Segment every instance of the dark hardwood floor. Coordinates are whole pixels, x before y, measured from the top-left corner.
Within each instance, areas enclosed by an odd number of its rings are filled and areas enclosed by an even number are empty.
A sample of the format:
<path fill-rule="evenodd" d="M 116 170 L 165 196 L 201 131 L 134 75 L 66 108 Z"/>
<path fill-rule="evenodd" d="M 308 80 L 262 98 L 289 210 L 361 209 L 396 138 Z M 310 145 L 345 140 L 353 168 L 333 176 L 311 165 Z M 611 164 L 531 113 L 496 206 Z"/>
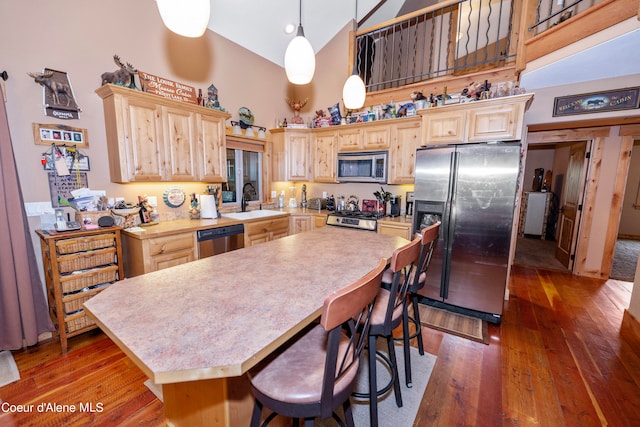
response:
<path fill-rule="evenodd" d="M 414 426 L 640 426 L 640 342 L 623 340 L 619 335 L 624 309 L 628 307 L 632 285 L 626 282 L 578 278 L 565 273 L 515 266 L 513 270 L 510 299 L 506 304 L 502 325 L 489 325 L 490 345 L 485 345 L 432 330 L 423 330 L 426 350 L 438 357 Z M 13 353 L 22 379 L 0 389 L 0 400 L 12 405 L 34 405 L 32 412 L 10 412 L 0 409 L 0 426 L 74 426 L 95 425 L 164 426 L 163 406 L 143 384 L 147 377 L 106 337 L 97 330 L 71 339 L 69 354 L 59 355 L 60 347 L 56 340 Z M 76 412 L 64 411 L 51 405 L 38 412 L 39 403 L 75 406 Z M 89 403 L 94 412 L 86 412 Z M 80 412 L 80 403 L 84 405 L 85 412 Z"/>

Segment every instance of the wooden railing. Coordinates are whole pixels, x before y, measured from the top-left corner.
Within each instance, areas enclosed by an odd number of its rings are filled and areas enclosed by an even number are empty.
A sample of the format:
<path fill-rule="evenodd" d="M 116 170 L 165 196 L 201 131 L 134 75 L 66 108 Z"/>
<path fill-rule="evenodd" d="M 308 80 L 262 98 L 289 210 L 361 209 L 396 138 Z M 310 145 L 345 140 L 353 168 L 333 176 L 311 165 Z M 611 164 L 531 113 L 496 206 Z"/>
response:
<path fill-rule="evenodd" d="M 446 0 L 435 5 L 357 32 L 352 37 L 351 55 L 367 88 L 367 103 L 387 102 L 391 99 L 406 99 L 412 91 L 440 93 L 446 85 L 452 91 L 458 91 L 475 81 L 516 81 L 528 62 L 638 14 L 640 0 L 565 0 L 561 6 L 558 0 Z"/>

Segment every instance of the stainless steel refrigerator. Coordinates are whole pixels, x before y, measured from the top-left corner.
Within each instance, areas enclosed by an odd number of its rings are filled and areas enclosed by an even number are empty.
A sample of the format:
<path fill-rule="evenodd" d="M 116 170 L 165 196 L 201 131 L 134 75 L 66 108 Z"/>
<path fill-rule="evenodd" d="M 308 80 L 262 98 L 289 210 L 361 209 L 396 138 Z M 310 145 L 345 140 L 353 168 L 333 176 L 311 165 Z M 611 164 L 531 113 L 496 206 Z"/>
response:
<path fill-rule="evenodd" d="M 435 146 L 419 149 L 416 156 L 413 229 L 417 231 L 437 220 L 442 222 L 438 244 L 432 258 L 425 286 L 420 292 L 423 302 L 499 323 L 502 312 L 508 267 L 511 236 L 518 176 L 520 167 L 521 149 L 519 143 L 482 143 L 474 144 Z"/>

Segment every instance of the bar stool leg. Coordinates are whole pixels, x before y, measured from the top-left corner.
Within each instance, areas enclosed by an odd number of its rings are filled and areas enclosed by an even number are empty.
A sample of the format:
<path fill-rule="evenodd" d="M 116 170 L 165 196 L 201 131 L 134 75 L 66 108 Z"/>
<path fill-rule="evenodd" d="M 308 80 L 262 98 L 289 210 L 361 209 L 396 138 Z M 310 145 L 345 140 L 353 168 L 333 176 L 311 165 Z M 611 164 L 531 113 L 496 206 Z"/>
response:
<path fill-rule="evenodd" d="M 378 425 L 377 391 L 376 356 L 376 343 L 377 337 L 374 335 L 370 335 L 368 341 L 369 369 L 369 388 L 370 410 L 370 423 L 371 427 L 377 427 Z"/>
<path fill-rule="evenodd" d="M 394 377 L 394 392 L 397 406 L 402 407 L 403 405 L 400 386 L 399 382 L 398 367 L 392 336 L 386 336 L 387 340 L 389 355 L 391 362 L 391 366 L 394 372 L 392 374 Z"/>
<path fill-rule="evenodd" d="M 423 338 L 421 332 L 421 322 L 420 318 L 418 302 L 418 298 L 417 294 L 412 294 L 411 297 L 413 307 L 414 317 L 416 325 L 417 331 L 418 349 L 420 355 L 424 355 L 424 349 Z"/>
<path fill-rule="evenodd" d="M 405 378 L 407 388 L 412 388 L 411 360 L 410 359 L 410 340 L 408 308 L 407 302 L 406 300 L 403 309 L 403 313 L 402 317 L 403 321 L 403 338 L 405 373 Z"/>

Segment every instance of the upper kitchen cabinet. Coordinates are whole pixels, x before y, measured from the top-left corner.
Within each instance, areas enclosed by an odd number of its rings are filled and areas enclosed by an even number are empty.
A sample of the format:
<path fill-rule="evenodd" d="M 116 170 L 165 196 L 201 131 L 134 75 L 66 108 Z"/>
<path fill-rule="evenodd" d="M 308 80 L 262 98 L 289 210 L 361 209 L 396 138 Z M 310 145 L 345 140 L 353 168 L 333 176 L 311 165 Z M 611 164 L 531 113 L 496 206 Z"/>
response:
<path fill-rule="evenodd" d="M 271 129 L 273 147 L 273 181 L 311 181 L 311 160 L 310 135 L 307 129 L 280 129 Z"/>
<path fill-rule="evenodd" d="M 312 133 L 312 148 L 313 170 L 313 181 L 317 182 L 336 183 L 336 169 L 337 147 L 337 131 L 333 129 L 326 130 L 322 129 Z"/>
<path fill-rule="evenodd" d="M 388 150 L 390 145 L 390 129 L 388 124 L 362 123 L 339 127 L 338 134 L 338 152 L 362 152 L 371 151 Z"/>
<path fill-rule="evenodd" d="M 422 136 L 421 119 L 418 115 L 404 119 L 397 119 L 390 122 L 391 145 L 389 151 L 389 167 L 388 184 L 414 184 L 414 176 L 416 148 L 419 148 Z"/>
<path fill-rule="evenodd" d="M 524 114 L 534 94 L 519 95 L 464 103 L 447 105 L 435 108 L 421 110 L 417 112 L 422 116 L 423 140 L 422 145 L 430 145 L 517 140 L 521 140 L 524 123 Z"/>
<path fill-rule="evenodd" d="M 103 100 L 105 121 L 111 178 L 113 182 L 193 181 L 212 182 L 221 182 L 226 178 L 225 161 L 225 140 L 224 123 L 230 116 L 226 113 L 183 102 L 171 100 L 163 97 L 114 85 L 104 85 L 95 91 Z"/>

